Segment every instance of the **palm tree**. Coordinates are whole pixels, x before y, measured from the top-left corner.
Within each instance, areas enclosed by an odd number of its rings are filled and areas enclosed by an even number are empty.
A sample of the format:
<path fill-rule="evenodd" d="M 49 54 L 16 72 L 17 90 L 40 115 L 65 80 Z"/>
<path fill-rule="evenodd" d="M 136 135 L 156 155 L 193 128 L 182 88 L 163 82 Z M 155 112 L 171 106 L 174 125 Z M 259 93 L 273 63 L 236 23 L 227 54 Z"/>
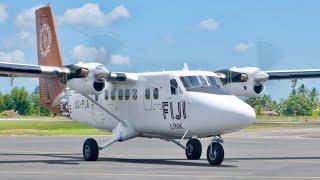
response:
<path fill-rule="evenodd" d="M 312 103 L 314 109 L 315 108 L 319 105 L 318 92 L 316 88 L 315 87 L 310 91 L 309 98 Z"/>
<path fill-rule="evenodd" d="M 307 96 L 308 91 L 304 84 L 301 84 L 298 88 L 297 93 L 299 94 L 297 95 Z"/>

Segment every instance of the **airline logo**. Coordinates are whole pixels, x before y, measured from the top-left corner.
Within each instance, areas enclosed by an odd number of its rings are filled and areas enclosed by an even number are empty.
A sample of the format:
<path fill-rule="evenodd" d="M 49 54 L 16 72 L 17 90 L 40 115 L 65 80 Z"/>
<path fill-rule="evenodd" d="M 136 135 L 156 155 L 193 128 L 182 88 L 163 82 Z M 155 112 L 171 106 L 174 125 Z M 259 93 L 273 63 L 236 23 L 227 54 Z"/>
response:
<path fill-rule="evenodd" d="M 40 40 L 40 53 L 42 57 L 46 57 L 49 52 L 50 52 L 50 48 L 52 43 L 52 35 L 50 27 L 48 24 L 44 23 L 45 24 L 42 24 L 40 31 L 40 37 L 39 42 Z"/>

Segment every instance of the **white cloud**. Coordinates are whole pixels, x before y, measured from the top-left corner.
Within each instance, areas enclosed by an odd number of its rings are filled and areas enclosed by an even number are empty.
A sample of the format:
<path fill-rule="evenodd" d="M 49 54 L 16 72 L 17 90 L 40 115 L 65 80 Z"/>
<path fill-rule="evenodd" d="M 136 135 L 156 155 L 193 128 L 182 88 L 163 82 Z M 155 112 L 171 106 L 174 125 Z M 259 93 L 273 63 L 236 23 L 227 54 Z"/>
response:
<path fill-rule="evenodd" d="M 31 35 L 29 32 L 23 31 L 19 33 L 19 37 L 24 40 L 25 39 L 29 38 Z"/>
<path fill-rule="evenodd" d="M 126 65 L 130 64 L 130 58 L 128 56 L 124 56 L 119 54 L 111 54 L 110 62 L 111 64 L 122 65 Z"/>
<path fill-rule="evenodd" d="M 216 31 L 218 30 L 220 26 L 219 22 L 214 19 L 210 18 L 211 19 L 204 20 L 199 23 L 198 23 L 197 27 L 200 29 L 208 31 Z"/>
<path fill-rule="evenodd" d="M 247 43 L 239 43 L 234 46 L 234 51 L 240 53 L 244 53 L 248 51 L 250 49 L 256 46 L 255 45 L 253 42 L 249 42 Z"/>
<path fill-rule="evenodd" d="M 6 11 L 6 6 L 2 4 L 0 4 L 0 23 L 5 23 L 8 18 L 8 15 Z"/>
<path fill-rule="evenodd" d="M 18 14 L 15 20 L 15 24 L 19 27 L 22 28 L 35 27 L 35 10 L 43 6 L 35 6 L 28 9 L 27 9 L 23 11 Z"/>
<path fill-rule="evenodd" d="M 18 35 L 21 42 L 22 42 L 29 47 L 32 47 L 36 45 L 36 38 L 35 34 L 31 34 L 30 32 L 22 31 L 18 34 Z"/>
<path fill-rule="evenodd" d="M 12 37 L 8 37 L 1 40 L 2 44 L 3 44 L 4 48 L 9 49 L 14 49 L 18 48 L 21 49 L 30 48 L 34 48 L 36 45 L 36 38 L 35 34 L 33 34 L 29 32 L 25 31 L 22 31 L 16 35 Z"/>
<path fill-rule="evenodd" d="M 99 48 L 93 47 L 89 47 L 82 44 L 79 44 L 72 49 L 72 56 L 75 60 L 84 62 L 89 61 L 101 62 L 105 62 L 108 58 L 108 54 L 105 48 L 101 47 Z"/>
<path fill-rule="evenodd" d="M 101 27 L 109 25 L 121 19 L 130 17 L 130 13 L 126 8 L 125 6 L 121 5 L 116 7 L 111 11 L 107 13 L 102 12 L 98 4 L 92 3 L 88 3 L 83 6 L 79 8 L 71 8 L 66 10 L 62 16 L 58 18 L 59 23 L 63 24 L 80 25 L 86 25 L 90 26 Z"/>
<path fill-rule="evenodd" d="M 20 50 L 14 50 L 10 52 L 0 52 L 0 61 L 4 62 L 19 63 L 23 63 L 25 60 L 24 53 Z"/>

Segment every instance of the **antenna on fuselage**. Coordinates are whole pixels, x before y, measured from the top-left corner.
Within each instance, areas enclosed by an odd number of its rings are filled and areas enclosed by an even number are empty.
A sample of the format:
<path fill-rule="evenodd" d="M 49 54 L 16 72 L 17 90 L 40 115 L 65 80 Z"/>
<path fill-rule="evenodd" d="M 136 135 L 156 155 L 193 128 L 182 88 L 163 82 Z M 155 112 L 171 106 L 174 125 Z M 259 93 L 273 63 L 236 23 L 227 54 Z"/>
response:
<path fill-rule="evenodd" d="M 187 63 L 184 63 L 183 66 L 183 71 L 189 71 L 189 68 Z"/>

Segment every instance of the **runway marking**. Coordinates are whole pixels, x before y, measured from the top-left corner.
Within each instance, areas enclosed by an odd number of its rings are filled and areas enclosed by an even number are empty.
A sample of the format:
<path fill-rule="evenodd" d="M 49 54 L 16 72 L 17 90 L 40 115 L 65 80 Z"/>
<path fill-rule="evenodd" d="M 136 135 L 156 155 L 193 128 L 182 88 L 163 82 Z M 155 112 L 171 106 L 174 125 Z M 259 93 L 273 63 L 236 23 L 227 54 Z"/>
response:
<path fill-rule="evenodd" d="M 222 178 L 243 179 L 320 179 L 320 176 L 315 177 L 311 176 L 260 176 L 240 175 L 234 174 L 236 175 L 213 175 L 193 174 L 154 174 L 134 173 L 113 173 L 93 172 L 59 172 L 59 174 L 68 175 L 90 175 L 111 176 L 129 176 L 134 177 L 138 176 L 143 177 L 180 177 L 197 178 Z M 16 172 L 12 171 L 10 172 L 6 171 L 2 171 L 1 174 L 55 174 L 58 172 L 52 172 L 46 171 L 48 172 L 40 171 L 18 171 Z"/>

